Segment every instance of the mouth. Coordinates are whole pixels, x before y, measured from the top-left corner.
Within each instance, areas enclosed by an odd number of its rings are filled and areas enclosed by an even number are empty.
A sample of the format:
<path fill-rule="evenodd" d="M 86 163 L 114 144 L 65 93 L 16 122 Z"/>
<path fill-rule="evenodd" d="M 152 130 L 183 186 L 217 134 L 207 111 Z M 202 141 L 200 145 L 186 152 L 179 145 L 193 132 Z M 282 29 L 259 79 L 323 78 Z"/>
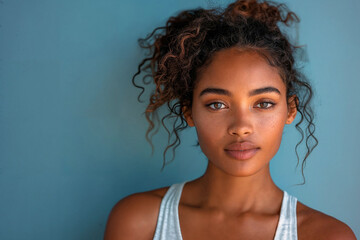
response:
<path fill-rule="evenodd" d="M 239 160 L 246 160 L 252 158 L 260 149 L 259 147 L 254 144 L 250 142 L 236 142 L 227 146 L 225 149 L 226 154 L 232 158 Z"/>
<path fill-rule="evenodd" d="M 246 160 L 252 158 L 259 150 L 259 148 L 252 148 L 254 149 L 240 150 L 225 150 L 226 154 L 233 158 L 237 159 L 238 160 Z"/>

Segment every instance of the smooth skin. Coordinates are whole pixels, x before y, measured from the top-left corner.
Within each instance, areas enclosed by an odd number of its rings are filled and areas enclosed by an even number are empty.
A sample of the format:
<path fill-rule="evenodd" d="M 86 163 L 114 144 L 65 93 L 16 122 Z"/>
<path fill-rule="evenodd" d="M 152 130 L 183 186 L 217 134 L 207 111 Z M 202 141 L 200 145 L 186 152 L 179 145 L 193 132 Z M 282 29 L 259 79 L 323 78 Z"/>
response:
<path fill-rule="evenodd" d="M 184 185 L 179 205 L 179 216 L 182 235 L 184 240 L 219 239 L 273 239 L 277 228 L 283 195 L 283 191 L 277 187 L 270 176 L 269 163 L 279 149 L 284 126 L 292 123 L 296 116 L 295 96 L 286 99 L 286 87 L 277 69 L 269 65 L 266 60 L 255 51 L 243 50 L 236 48 L 230 48 L 216 53 L 208 66 L 199 73 L 193 96 L 192 109 L 183 109 L 184 116 L 189 126 L 196 128 L 201 149 L 208 159 L 208 167 L 203 176 Z M 154 235 L 161 201 L 168 188 L 163 188 L 133 195 L 125 198 L 116 204 L 110 214 L 105 234 L 105 240 L 134 239 L 152 239 Z M 297 202 L 297 223 L 299 240 L 330 240 L 335 239 L 352 240 L 357 238 L 347 225 L 336 219 Z M 257 150 L 247 159 L 236 157 L 239 152 L 229 150 L 233 144 L 246 142 Z"/>

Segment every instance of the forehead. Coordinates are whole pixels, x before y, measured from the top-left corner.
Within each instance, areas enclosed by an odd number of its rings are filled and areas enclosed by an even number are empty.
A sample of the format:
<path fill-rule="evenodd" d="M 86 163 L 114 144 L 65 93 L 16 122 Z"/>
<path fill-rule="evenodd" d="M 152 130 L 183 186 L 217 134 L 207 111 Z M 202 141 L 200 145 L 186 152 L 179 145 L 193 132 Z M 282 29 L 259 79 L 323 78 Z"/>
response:
<path fill-rule="evenodd" d="M 280 91 L 285 91 L 286 89 L 285 85 L 277 69 L 277 68 L 270 66 L 265 57 L 254 51 L 246 51 L 235 48 L 231 48 L 217 52 L 213 57 L 211 61 L 198 75 L 197 83 L 194 91 L 201 91 L 201 89 L 211 86 L 212 87 L 226 88 L 231 91 L 247 91 L 261 87 L 272 86 L 279 88 Z"/>

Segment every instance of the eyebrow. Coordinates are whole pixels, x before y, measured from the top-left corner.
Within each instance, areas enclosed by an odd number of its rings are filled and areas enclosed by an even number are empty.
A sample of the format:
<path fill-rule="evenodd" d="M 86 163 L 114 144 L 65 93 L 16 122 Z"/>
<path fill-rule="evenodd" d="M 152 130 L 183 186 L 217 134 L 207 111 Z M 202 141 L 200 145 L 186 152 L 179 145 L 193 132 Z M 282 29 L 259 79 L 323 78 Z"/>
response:
<path fill-rule="evenodd" d="M 211 94 L 210 93 L 222 95 L 231 96 L 232 94 L 227 90 L 219 88 L 207 88 L 203 90 L 202 90 L 200 94 L 200 96 L 207 94 Z"/>
<path fill-rule="evenodd" d="M 263 87 L 265 88 L 261 88 L 253 90 L 249 93 L 249 96 L 252 96 L 264 93 L 276 93 L 280 95 L 281 95 L 280 91 L 277 88 L 273 87 Z"/>
<path fill-rule="evenodd" d="M 281 95 L 280 91 L 277 88 L 268 86 L 270 87 L 266 87 L 252 90 L 251 92 L 250 90 L 249 96 L 260 95 L 258 94 L 269 93 L 276 93 L 280 95 Z M 202 96 L 206 94 L 211 94 L 211 93 L 220 95 L 231 96 L 232 94 L 227 90 L 219 88 L 207 88 L 203 90 L 202 90 L 200 94 L 200 96 Z"/>

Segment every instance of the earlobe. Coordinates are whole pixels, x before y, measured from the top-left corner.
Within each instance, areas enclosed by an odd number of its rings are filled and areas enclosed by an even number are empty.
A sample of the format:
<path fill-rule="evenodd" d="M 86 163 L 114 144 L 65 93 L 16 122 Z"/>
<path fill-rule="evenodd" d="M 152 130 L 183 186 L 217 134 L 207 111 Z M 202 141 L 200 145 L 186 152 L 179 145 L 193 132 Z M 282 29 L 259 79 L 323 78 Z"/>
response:
<path fill-rule="evenodd" d="M 190 109 L 187 107 L 183 107 L 182 110 L 183 115 L 187 123 L 190 127 L 194 127 L 195 125 L 193 121 L 192 116 L 191 109 Z"/>
<path fill-rule="evenodd" d="M 286 124 L 291 124 L 294 120 L 296 116 L 297 112 L 297 108 L 299 101 L 296 95 L 294 95 L 290 97 L 288 101 L 288 116 L 286 122 Z"/>

